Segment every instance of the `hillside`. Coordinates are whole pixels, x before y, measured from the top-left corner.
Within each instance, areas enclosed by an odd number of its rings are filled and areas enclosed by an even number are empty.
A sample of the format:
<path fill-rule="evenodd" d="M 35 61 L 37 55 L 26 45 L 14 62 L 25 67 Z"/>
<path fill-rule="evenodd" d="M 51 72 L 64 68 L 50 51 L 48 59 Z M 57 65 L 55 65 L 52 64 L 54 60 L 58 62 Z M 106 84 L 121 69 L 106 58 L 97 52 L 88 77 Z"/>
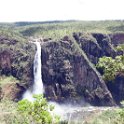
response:
<path fill-rule="evenodd" d="M 124 31 L 124 23 L 123 19 L 121 22 L 120 20 L 114 21 L 115 20 L 111 21 L 75 21 L 72 20 L 68 21 L 60 21 L 42 22 L 25 22 L 9 23 L 1 23 L 0 26 L 0 34 L 5 34 L 8 36 L 14 37 L 14 38 L 18 37 L 19 38 L 23 36 L 24 39 L 24 37 L 26 38 L 31 36 L 35 36 L 39 37 L 41 36 L 44 38 L 48 38 L 59 39 L 66 35 L 70 35 L 74 32 L 83 32 L 102 33 L 106 34 L 113 33 L 123 33 Z"/>
<path fill-rule="evenodd" d="M 24 93 L 28 89 L 33 90 L 32 86 L 34 83 L 34 76 L 33 72 L 34 62 L 35 55 L 37 48 L 36 44 L 31 43 L 36 40 L 41 43 L 38 45 L 41 46 L 41 58 L 40 56 L 42 66 L 41 70 L 42 70 L 41 74 L 44 87 L 44 95 L 48 101 L 52 101 L 56 102 L 60 104 L 64 104 L 79 105 L 84 106 L 88 104 L 95 106 L 115 106 L 120 105 L 120 103 L 124 98 L 124 57 L 124 21 L 119 20 L 113 21 L 77 21 L 72 20 L 68 21 L 61 21 L 39 22 L 27 22 L 5 23 L 0 23 L 0 94 L 1 106 L 5 100 L 16 102 L 23 98 L 22 97 Z M 99 60 L 102 57 L 104 61 L 103 65 L 100 65 Z M 96 66 L 99 62 L 100 67 Z M 106 79 L 105 76 L 109 76 Z"/>

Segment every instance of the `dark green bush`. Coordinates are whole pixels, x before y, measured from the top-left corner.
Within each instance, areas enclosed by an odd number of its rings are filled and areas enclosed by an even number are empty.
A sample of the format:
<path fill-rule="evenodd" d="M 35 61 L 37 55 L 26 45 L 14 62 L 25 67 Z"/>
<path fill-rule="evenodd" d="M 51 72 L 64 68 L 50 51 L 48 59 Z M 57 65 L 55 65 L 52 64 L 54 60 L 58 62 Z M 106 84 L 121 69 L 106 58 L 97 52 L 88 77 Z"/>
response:
<path fill-rule="evenodd" d="M 121 56 L 114 57 L 116 58 L 114 59 L 110 57 L 105 57 L 105 56 L 99 59 L 99 61 L 97 65 L 96 64 L 97 69 L 102 69 L 104 74 L 103 73 L 103 78 L 108 81 L 110 81 L 114 79 L 117 73 L 122 72 L 124 72 L 124 56 L 121 55 Z"/>

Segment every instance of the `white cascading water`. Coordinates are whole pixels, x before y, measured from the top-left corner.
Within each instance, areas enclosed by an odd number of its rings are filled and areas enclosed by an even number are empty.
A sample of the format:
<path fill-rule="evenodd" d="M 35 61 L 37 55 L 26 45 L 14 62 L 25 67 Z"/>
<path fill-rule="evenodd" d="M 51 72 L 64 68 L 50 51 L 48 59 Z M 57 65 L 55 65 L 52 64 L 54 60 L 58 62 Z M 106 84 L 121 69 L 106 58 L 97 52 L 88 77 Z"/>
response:
<path fill-rule="evenodd" d="M 34 73 L 34 83 L 33 90 L 33 94 L 43 94 L 44 91 L 43 86 L 42 78 L 41 73 L 41 46 L 39 42 L 35 42 L 35 43 L 37 47 L 37 51 L 35 55 L 34 62 L 34 71 L 33 69 Z"/>
<path fill-rule="evenodd" d="M 41 65 L 41 47 L 40 42 L 31 42 L 34 43 L 36 45 L 37 49 L 34 59 L 33 71 L 34 77 L 34 83 L 31 89 L 30 88 L 24 93 L 23 97 L 24 99 L 28 99 L 30 101 L 34 101 L 33 94 L 42 94 L 44 93 L 43 82 L 42 83 L 41 68 L 42 68 Z M 51 104 L 55 106 L 54 114 L 55 113 L 61 115 L 64 113 L 63 109 L 60 108 L 62 107 L 58 104 L 54 102 L 49 102 L 49 104 Z"/>
<path fill-rule="evenodd" d="M 25 99 L 29 99 L 27 100 L 33 101 L 33 94 L 43 94 L 44 91 L 43 86 L 42 78 L 41 73 L 41 47 L 40 42 L 34 42 L 32 43 L 36 44 L 37 49 L 34 60 L 34 67 L 33 65 L 34 69 L 33 67 L 34 80 L 34 84 L 31 91 L 31 89 L 29 89 L 24 93 L 23 98 Z"/>
<path fill-rule="evenodd" d="M 36 45 L 37 49 L 34 59 L 34 66 L 33 70 L 34 78 L 34 83 L 31 89 L 30 88 L 24 93 L 23 97 L 24 99 L 28 99 L 30 101 L 34 101 L 33 94 L 43 94 L 44 92 L 43 84 L 42 80 L 41 65 L 41 47 L 40 42 L 36 42 L 38 41 L 34 42 L 32 42 Z M 54 117 L 54 113 L 57 115 L 61 116 L 61 118 L 68 120 L 68 123 L 70 123 L 72 113 L 76 110 L 80 109 L 78 108 L 73 106 L 67 105 L 60 105 L 55 102 L 49 102 L 49 104 L 51 104 L 55 106 L 55 108 L 53 112 L 51 112 L 53 115 Z M 68 118 L 67 113 L 71 113 L 70 114 Z"/>
<path fill-rule="evenodd" d="M 23 97 L 24 99 L 28 99 L 30 101 L 34 101 L 33 96 L 33 94 L 43 94 L 44 92 L 44 91 L 41 73 L 41 47 L 40 42 L 36 42 L 38 41 L 34 42 L 32 42 L 36 45 L 37 49 L 34 60 L 34 66 L 33 70 L 34 76 L 34 83 L 31 89 L 29 89 L 24 93 Z M 83 119 L 81 115 L 81 118 L 78 119 L 77 117 L 75 120 L 75 116 L 79 113 L 79 115 L 82 111 L 82 113 L 86 111 L 86 112 L 89 111 L 89 112 L 92 111 L 96 110 L 98 108 L 90 107 L 85 108 L 79 107 L 78 107 L 70 105 L 64 104 L 66 105 L 60 105 L 55 102 L 49 102 L 49 104 L 51 104 L 55 106 L 55 108 L 52 114 L 53 114 L 54 117 L 54 112 L 57 116 L 58 115 L 63 119 L 61 120 L 65 120 L 67 121 L 68 119 L 68 124 L 71 124 L 71 120 L 75 121 L 76 123 L 80 121 L 78 120 L 84 121 L 80 119 Z"/>

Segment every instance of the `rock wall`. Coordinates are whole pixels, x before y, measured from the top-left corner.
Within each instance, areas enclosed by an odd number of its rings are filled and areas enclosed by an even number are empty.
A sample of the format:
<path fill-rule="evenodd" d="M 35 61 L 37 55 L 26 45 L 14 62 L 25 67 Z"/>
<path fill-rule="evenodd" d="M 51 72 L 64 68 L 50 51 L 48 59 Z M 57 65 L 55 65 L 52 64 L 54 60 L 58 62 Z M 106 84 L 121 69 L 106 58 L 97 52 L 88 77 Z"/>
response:
<path fill-rule="evenodd" d="M 8 51 L 5 50 L 1 52 L 0 55 L 0 66 L 1 72 L 0 73 L 3 74 L 10 75 L 11 73 L 11 53 L 12 52 Z"/>
<path fill-rule="evenodd" d="M 92 64 L 88 59 L 84 52 L 75 41 L 59 41 L 57 42 L 53 41 L 49 41 L 51 42 L 47 42 L 42 45 L 42 70 L 43 80 L 45 87 L 45 93 L 47 98 L 51 100 L 54 100 L 60 102 L 69 102 L 78 103 L 79 101 L 83 101 L 83 100 L 90 103 L 94 105 L 115 105 L 115 104 L 110 92 L 109 92 L 105 83 L 102 79 L 100 75 Z"/>
<path fill-rule="evenodd" d="M 115 47 L 116 46 L 120 44 L 124 44 L 124 33 L 113 33 L 115 34 L 110 34 L 110 39 L 111 37 L 112 45 L 113 43 Z"/>
<path fill-rule="evenodd" d="M 35 51 L 35 46 L 30 43 L 19 41 L 12 39 L 7 38 L 0 36 L 0 77 L 3 76 L 12 76 L 16 78 L 19 82 L 18 84 L 6 85 L 6 86 L 2 88 L 3 94 L 6 94 L 6 91 L 8 88 L 8 86 L 10 90 L 8 92 L 10 91 L 10 95 L 12 91 L 14 88 L 18 90 L 14 90 L 15 93 L 13 93 L 12 92 L 13 96 L 11 94 L 10 96 L 12 96 L 12 99 L 20 98 L 22 93 L 33 83 L 33 62 Z M 9 81 L 8 83 L 10 83 Z M 9 96 L 9 92 L 8 94 Z"/>
<path fill-rule="evenodd" d="M 113 97 L 117 103 L 117 104 L 121 104 L 119 103 L 124 100 L 124 75 L 121 71 L 121 73 L 119 73 L 116 75 L 114 80 L 110 82 L 107 82 L 107 86 L 111 93 Z"/>
<path fill-rule="evenodd" d="M 111 106 L 116 104 L 111 94 L 111 90 L 109 91 L 107 86 L 103 80 L 101 76 L 94 66 L 98 61 L 99 58 L 103 56 L 108 56 L 115 57 L 117 53 L 112 44 L 112 40 L 108 35 L 100 34 L 91 34 L 77 33 L 73 33 L 74 39 L 66 36 L 60 40 L 56 41 L 50 39 L 42 41 L 42 57 L 41 55 L 42 63 L 42 76 L 45 89 L 45 95 L 49 101 L 50 100 L 56 101 L 61 103 L 64 102 L 79 103 L 83 101 L 87 102 L 93 105 L 106 106 Z M 5 38 L 1 37 L 0 40 L 0 75 L 7 75 L 5 76 L 11 75 L 17 78 L 21 82 L 14 86 L 21 90 L 16 90 L 15 96 L 18 97 L 28 88 L 32 86 L 33 80 L 33 62 L 35 51 L 35 45 L 31 44 L 32 43 L 23 42 Z M 11 86 L 13 90 L 13 86 Z"/>
<path fill-rule="evenodd" d="M 116 52 L 116 51 L 113 46 L 111 42 L 111 40 L 109 36 L 110 35 L 108 35 L 97 33 L 88 34 L 84 33 L 74 33 L 73 35 L 76 41 L 77 41 L 81 48 L 85 52 L 89 59 L 92 63 L 97 64 L 98 61 L 100 57 L 107 56 L 115 57 L 117 53 Z"/>

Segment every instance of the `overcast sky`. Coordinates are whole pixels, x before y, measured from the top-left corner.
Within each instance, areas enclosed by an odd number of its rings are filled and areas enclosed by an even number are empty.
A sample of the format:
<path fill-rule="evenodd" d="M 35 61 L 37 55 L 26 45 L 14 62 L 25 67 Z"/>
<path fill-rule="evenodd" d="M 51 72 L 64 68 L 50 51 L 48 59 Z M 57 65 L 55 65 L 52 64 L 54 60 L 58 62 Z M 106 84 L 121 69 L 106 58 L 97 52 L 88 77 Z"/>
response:
<path fill-rule="evenodd" d="M 25 21 L 35 21 L 62 20 L 74 19 L 77 20 L 97 20 L 116 19 L 124 19 L 124 0 L 0 0 L 0 22 L 6 22 Z"/>

